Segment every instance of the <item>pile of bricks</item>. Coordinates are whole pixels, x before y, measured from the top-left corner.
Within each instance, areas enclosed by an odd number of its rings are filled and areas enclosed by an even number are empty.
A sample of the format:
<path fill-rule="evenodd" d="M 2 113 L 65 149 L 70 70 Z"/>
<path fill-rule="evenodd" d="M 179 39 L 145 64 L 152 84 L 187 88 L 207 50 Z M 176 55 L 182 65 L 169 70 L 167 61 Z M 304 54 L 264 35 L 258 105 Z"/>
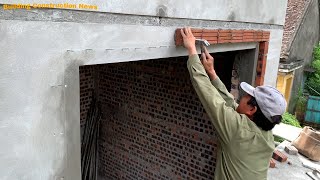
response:
<path fill-rule="evenodd" d="M 276 149 L 273 153 L 272 158 L 270 161 L 269 167 L 274 168 L 276 167 L 276 164 L 274 160 L 276 160 L 283 163 L 284 161 L 285 163 L 288 159 L 287 156 L 283 153 L 277 150 Z"/>

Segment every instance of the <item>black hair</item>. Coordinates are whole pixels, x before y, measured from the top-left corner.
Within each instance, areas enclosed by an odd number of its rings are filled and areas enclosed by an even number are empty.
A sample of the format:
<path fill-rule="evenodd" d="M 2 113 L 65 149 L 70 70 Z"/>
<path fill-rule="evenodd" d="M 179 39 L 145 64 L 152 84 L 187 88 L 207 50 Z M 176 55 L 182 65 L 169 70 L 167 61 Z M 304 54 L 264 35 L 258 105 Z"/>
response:
<path fill-rule="evenodd" d="M 256 106 L 257 108 L 257 110 L 253 115 L 252 121 L 259 127 L 263 130 L 268 131 L 273 129 L 275 125 L 280 123 L 282 119 L 282 116 L 280 115 L 271 117 L 274 123 L 270 122 L 270 120 L 268 120 L 262 112 L 255 98 L 251 96 L 251 99 L 246 103 L 249 105 L 253 107 Z"/>

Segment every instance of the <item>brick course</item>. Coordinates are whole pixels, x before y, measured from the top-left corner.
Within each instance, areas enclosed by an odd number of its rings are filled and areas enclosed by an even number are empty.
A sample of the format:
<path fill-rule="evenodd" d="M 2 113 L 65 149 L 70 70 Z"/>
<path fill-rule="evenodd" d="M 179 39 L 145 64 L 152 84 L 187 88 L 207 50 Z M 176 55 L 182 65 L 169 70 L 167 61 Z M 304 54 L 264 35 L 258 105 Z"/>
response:
<path fill-rule="evenodd" d="M 194 36 L 198 39 L 205 39 L 211 44 L 235 43 L 246 42 L 260 42 L 269 41 L 270 33 L 269 31 L 253 30 L 242 30 L 220 29 L 216 30 L 214 29 L 191 29 L 192 32 Z M 181 33 L 181 29 L 177 29 L 175 33 L 175 43 L 178 47 L 179 46 L 183 45 L 183 39 Z"/>
<path fill-rule="evenodd" d="M 255 42 L 259 43 L 259 54 L 257 66 L 257 72 L 256 76 L 255 85 L 258 86 L 263 85 L 264 81 L 265 72 L 269 43 L 270 35 L 270 31 L 254 30 L 244 30 L 222 29 L 191 29 L 191 30 L 196 39 L 205 39 L 211 44 L 237 43 L 244 42 Z M 176 29 L 175 36 L 175 46 L 183 46 L 183 38 L 181 33 L 181 29 Z"/>

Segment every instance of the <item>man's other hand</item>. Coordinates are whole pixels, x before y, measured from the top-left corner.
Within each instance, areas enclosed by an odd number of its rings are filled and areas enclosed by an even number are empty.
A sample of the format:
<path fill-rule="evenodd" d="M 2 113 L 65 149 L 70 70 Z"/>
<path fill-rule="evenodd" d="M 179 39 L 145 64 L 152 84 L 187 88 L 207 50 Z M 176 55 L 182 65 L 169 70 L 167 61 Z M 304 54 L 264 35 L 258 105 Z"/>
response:
<path fill-rule="evenodd" d="M 214 67 L 214 58 L 208 53 L 210 52 L 208 52 L 206 47 L 204 47 L 204 51 L 201 55 L 201 62 L 203 65 L 206 71 L 209 76 L 209 77 L 211 80 L 215 80 L 218 76 L 216 74 Z"/>

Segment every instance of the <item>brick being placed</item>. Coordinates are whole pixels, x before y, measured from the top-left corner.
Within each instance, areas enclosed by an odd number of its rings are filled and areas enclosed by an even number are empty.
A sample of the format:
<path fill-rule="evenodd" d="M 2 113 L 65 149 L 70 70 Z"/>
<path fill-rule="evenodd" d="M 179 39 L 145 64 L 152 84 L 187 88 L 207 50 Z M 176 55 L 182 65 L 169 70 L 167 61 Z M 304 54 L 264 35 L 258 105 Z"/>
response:
<path fill-rule="evenodd" d="M 192 32 L 194 36 L 198 39 L 205 39 L 211 44 L 233 43 L 248 42 L 265 42 L 269 41 L 270 34 L 271 33 L 267 31 L 251 30 L 242 30 L 220 29 L 191 29 Z M 177 29 L 175 33 L 175 43 L 178 47 L 179 46 L 183 45 L 183 39 L 181 33 L 181 29 Z"/>

